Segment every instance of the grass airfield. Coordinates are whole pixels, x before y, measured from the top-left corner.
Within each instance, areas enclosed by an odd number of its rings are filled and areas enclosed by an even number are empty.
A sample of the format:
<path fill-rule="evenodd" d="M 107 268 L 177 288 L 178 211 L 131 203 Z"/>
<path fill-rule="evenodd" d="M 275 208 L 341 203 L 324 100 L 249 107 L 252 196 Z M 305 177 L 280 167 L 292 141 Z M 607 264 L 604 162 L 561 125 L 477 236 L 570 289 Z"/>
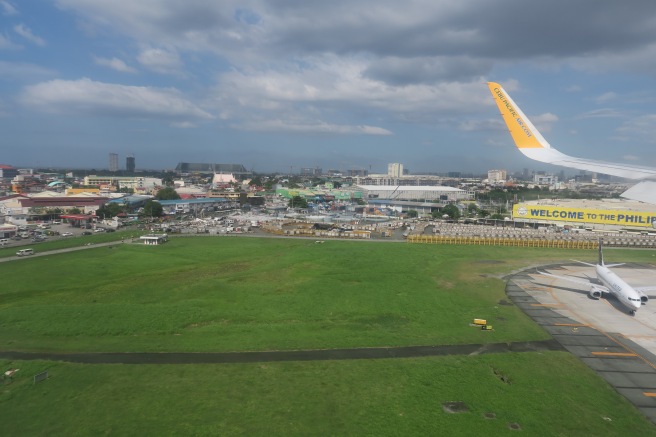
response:
<path fill-rule="evenodd" d="M 569 258 L 594 259 L 596 252 L 534 249 L 336 241 L 314 244 L 314 240 L 201 237 L 175 238 L 161 247 L 128 244 L 0 263 L 4 286 L 0 292 L 0 350 L 39 352 L 187 352 L 313 349 L 508 342 L 547 339 L 548 335 L 516 307 L 503 304 L 505 283 L 500 277 L 520 268 Z M 89 365 L 42 361 L 0 361 L 3 369 L 21 369 L 0 394 L 0 420 L 11 435 L 184 434 L 209 435 L 397 435 L 420 434 L 464 435 L 509 432 L 508 423 L 516 423 L 529 435 L 656 435 L 654 426 L 582 363 L 563 351 L 397 359 L 207 365 Z M 608 261 L 654 262 L 650 251 L 607 250 Z M 441 403 L 463 400 L 471 411 L 458 414 L 445 414 Z M 496 329 L 488 333 L 467 325 L 475 318 L 486 318 Z M 32 375 L 48 369 L 50 378 L 33 386 Z M 483 417 L 494 412 L 495 420 Z"/>

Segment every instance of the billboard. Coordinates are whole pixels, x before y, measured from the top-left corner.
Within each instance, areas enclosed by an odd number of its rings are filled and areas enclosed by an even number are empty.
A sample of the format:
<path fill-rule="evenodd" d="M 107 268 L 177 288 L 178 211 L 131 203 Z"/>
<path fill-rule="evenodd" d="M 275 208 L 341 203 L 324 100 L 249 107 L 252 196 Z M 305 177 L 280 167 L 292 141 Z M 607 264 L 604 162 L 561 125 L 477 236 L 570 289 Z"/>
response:
<path fill-rule="evenodd" d="M 656 212 L 646 212 L 579 208 L 538 205 L 517 204 L 513 208 L 513 215 L 514 219 L 554 221 L 622 226 L 643 227 L 654 227 L 654 222 L 656 222 Z"/>

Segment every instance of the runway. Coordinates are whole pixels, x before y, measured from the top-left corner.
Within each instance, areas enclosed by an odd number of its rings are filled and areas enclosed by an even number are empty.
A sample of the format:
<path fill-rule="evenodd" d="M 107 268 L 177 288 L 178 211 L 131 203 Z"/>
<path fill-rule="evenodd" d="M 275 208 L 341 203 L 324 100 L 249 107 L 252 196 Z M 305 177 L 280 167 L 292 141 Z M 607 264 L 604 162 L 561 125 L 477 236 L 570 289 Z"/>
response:
<path fill-rule="evenodd" d="M 613 296 L 596 300 L 588 296 L 589 288 L 556 278 L 540 275 L 534 268 L 512 276 L 508 281 L 506 291 L 509 298 L 547 331 L 567 350 L 577 356 L 645 414 L 652 422 L 656 422 L 656 299 L 642 306 L 633 317 Z M 656 270 L 651 266 L 628 264 L 612 269 L 631 286 L 644 286 L 656 284 Z M 561 276 L 574 276 L 582 279 L 595 278 L 594 268 L 574 263 L 541 267 L 543 271 Z"/>

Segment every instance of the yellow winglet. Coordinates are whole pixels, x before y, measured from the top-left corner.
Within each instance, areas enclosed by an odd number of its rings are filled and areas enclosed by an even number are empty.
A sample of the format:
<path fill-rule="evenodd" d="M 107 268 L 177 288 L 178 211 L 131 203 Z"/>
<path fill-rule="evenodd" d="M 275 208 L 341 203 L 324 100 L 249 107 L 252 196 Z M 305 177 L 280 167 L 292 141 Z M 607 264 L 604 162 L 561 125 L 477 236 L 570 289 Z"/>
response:
<path fill-rule="evenodd" d="M 500 84 L 492 82 L 488 82 L 488 86 L 515 143 L 519 149 L 530 148 L 551 148 L 550 146 L 510 97 L 506 93 Z"/>

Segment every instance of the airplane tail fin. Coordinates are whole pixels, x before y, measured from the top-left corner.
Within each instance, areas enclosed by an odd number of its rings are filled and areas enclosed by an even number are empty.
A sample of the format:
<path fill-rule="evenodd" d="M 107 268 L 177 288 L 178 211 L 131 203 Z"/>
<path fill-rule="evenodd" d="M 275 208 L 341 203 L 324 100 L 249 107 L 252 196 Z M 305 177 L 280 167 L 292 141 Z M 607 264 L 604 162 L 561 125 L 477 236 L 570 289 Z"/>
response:
<path fill-rule="evenodd" d="M 514 141 L 516 146 L 519 150 L 530 158 L 535 159 L 529 151 L 531 149 L 551 149 L 551 146 L 543 137 L 531 122 L 505 91 L 500 84 L 493 82 L 488 82 L 488 86 L 506 124 Z"/>

